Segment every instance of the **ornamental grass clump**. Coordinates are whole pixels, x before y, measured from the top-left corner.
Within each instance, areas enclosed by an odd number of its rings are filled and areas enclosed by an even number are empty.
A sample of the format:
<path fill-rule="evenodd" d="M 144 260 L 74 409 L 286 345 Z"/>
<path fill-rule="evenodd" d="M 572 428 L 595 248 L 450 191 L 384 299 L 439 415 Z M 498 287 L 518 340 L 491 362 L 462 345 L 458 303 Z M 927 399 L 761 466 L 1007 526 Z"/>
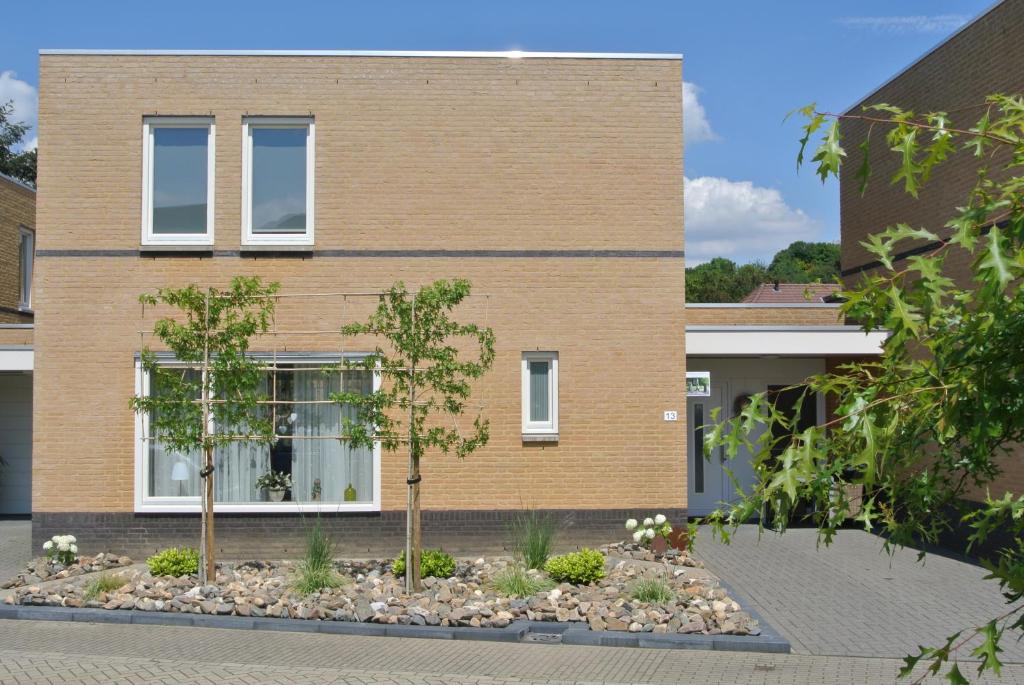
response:
<path fill-rule="evenodd" d="M 455 569 L 455 560 L 451 555 L 439 550 L 424 549 L 421 554 L 420 569 L 422 577 L 430 577 L 447 578 L 451 577 Z M 406 568 L 405 555 L 404 549 L 392 564 L 392 572 L 397 577 L 404 576 Z"/>
<path fill-rule="evenodd" d="M 335 569 L 333 560 L 334 552 L 334 545 L 327 534 L 318 518 L 313 526 L 308 528 L 306 534 L 306 548 L 304 558 L 298 563 L 297 574 L 292 586 L 297 592 L 306 595 L 326 589 L 341 587 L 345 580 Z"/>
<path fill-rule="evenodd" d="M 199 571 L 199 551 L 193 548 L 168 548 L 148 558 L 146 562 L 151 574 L 155 576 L 171 576 L 180 577 L 195 574 Z"/>
<path fill-rule="evenodd" d="M 603 555 L 597 550 L 585 548 L 579 551 L 551 558 L 545 565 L 544 569 L 551 578 L 557 582 L 566 582 L 579 585 L 593 583 L 605 576 L 605 560 Z"/>
<path fill-rule="evenodd" d="M 556 522 L 552 514 L 529 510 L 515 514 L 509 526 L 513 556 L 528 569 L 541 569 L 549 558 L 557 528 Z"/>
<path fill-rule="evenodd" d="M 51 539 L 43 543 L 43 549 L 51 563 L 58 563 L 65 566 L 69 566 L 74 563 L 77 557 L 78 550 L 76 538 L 72 535 L 54 535 Z"/>
<path fill-rule="evenodd" d="M 675 594 L 669 586 L 663 581 L 659 579 L 641 579 L 634 582 L 630 589 L 630 597 L 637 601 L 651 603 L 658 603 L 663 604 L 671 602 L 675 599 Z"/>
<path fill-rule="evenodd" d="M 109 573 L 104 573 L 99 576 L 88 583 L 84 590 L 83 597 L 86 601 L 96 599 L 99 595 L 109 593 L 121 587 L 125 584 L 125 580 L 120 576 Z"/>
<path fill-rule="evenodd" d="M 520 566 L 513 565 L 496 575 L 493 580 L 493 585 L 499 592 L 508 597 L 528 597 L 541 591 L 551 589 L 555 584 L 549 580 L 529 573 Z"/>

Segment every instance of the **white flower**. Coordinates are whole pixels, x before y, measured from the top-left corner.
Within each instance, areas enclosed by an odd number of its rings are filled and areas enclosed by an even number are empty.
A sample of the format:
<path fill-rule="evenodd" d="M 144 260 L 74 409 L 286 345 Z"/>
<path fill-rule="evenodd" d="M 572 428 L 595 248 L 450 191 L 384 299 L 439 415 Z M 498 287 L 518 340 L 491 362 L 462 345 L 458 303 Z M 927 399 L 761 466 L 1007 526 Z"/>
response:
<path fill-rule="evenodd" d="M 636 530 L 633 534 L 633 538 L 635 542 L 639 543 L 643 538 L 644 534 L 644 530 Z"/>
<path fill-rule="evenodd" d="M 649 528 L 644 531 L 644 536 L 649 540 L 653 539 L 655 536 L 655 532 L 653 529 Z"/>
<path fill-rule="evenodd" d="M 67 537 L 69 542 L 72 543 L 76 543 L 77 541 L 77 539 L 72 535 L 68 535 Z"/>
<path fill-rule="evenodd" d="M 654 520 L 648 517 L 649 518 L 645 518 L 643 523 L 644 527 L 649 528 L 653 526 L 654 524 Z"/>
<path fill-rule="evenodd" d="M 77 554 L 78 550 L 77 545 L 75 544 L 70 544 L 69 548 L 72 553 Z"/>
<path fill-rule="evenodd" d="M 53 546 L 53 541 L 51 540 L 43 543 L 43 549 L 47 551 L 49 551 Z"/>
<path fill-rule="evenodd" d="M 638 523 L 637 523 L 636 519 L 630 518 L 625 523 L 625 528 L 631 531 L 637 528 Z"/>
<path fill-rule="evenodd" d="M 661 525 L 665 523 L 666 522 L 666 518 L 663 514 L 659 514 L 655 516 L 654 521 L 656 525 Z"/>
<path fill-rule="evenodd" d="M 65 552 L 69 550 L 69 544 L 62 541 L 57 544 L 58 551 Z"/>

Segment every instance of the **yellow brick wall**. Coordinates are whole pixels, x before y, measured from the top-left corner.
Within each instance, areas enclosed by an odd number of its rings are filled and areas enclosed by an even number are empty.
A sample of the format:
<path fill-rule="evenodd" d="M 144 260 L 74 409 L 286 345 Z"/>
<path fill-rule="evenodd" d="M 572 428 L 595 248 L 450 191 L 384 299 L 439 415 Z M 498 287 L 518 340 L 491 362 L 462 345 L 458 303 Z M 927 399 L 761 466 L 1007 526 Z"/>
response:
<path fill-rule="evenodd" d="M 695 307 L 691 305 L 686 308 L 686 323 L 692 325 L 837 325 L 842 324 L 837 306 L 819 307 L 752 306 L 740 307 Z"/>
<path fill-rule="evenodd" d="M 20 274 L 19 251 L 20 236 L 19 225 L 35 229 L 35 192 L 5 178 L 0 176 L 0 323 L 31 323 L 32 319 L 31 315 L 18 312 L 20 292 Z"/>
<path fill-rule="evenodd" d="M 137 250 L 140 233 L 142 115 L 213 113 L 217 121 L 216 250 L 239 249 L 241 117 L 245 114 L 309 115 L 316 117 L 316 249 L 643 250 L 682 250 L 681 68 L 678 61 L 310 58 L 107 57 L 46 55 L 41 58 L 40 101 L 40 257 L 37 272 L 36 398 L 32 506 L 39 512 L 130 511 L 133 505 L 134 419 L 127 405 L 134 388 L 133 354 L 141 347 L 138 332 L 152 326 L 152 311 L 143 318 L 136 296 L 157 287 L 197 283 L 223 285 L 234 274 L 254 274 L 283 283 L 284 292 L 376 290 L 402 279 L 414 287 L 437 278 L 469 277 L 476 293 L 464 315 L 496 329 L 498 355 L 493 370 L 474 391 L 492 423 L 492 443 L 465 461 L 431 455 L 425 462 L 423 503 L 426 509 L 685 507 L 685 424 L 662 421 L 663 409 L 685 410 L 683 262 L 679 257 L 327 257 L 298 258 L 97 256 L 71 250 Z M 537 349 L 560 352 L 560 442 L 553 447 L 521 442 L 520 352 Z M 284 301 L 278 325 L 291 330 L 337 326 L 364 313 L 356 304 Z M 383 509 L 401 509 L 405 493 L 402 456 L 386 456 L 383 462 Z M 292 337 L 288 350 L 339 350 L 339 337 Z M 626 471 L 647 476 L 635 487 L 623 486 Z"/>

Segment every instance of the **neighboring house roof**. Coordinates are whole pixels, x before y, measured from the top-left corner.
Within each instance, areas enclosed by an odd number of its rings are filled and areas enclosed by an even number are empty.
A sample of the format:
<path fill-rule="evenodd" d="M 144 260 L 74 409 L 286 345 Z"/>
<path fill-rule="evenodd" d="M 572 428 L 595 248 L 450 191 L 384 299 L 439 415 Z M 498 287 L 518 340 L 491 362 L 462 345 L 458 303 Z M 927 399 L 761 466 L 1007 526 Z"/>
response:
<path fill-rule="evenodd" d="M 4 180 L 34 193 L 36 192 L 36 188 L 19 179 L 13 177 L 3 173 L 0 173 L 0 180 Z"/>
<path fill-rule="evenodd" d="M 805 284 L 783 283 L 766 283 L 757 287 L 742 299 L 741 303 L 789 304 L 829 302 L 838 291 L 840 286 L 836 284 Z"/>

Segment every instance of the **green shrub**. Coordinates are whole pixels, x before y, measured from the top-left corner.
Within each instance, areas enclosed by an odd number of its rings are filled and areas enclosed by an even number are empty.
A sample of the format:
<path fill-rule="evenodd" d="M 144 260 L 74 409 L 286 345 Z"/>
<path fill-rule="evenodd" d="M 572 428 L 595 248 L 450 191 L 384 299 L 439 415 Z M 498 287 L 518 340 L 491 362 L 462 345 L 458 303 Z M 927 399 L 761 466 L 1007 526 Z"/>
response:
<path fill-rule="evenodd" d="M 599 551 L 585 548 L 580 551 L 550 558 L 545 565 L 544 569 L 552 579 L 558 582 L 567 582 L 579 585 L 591 583 L 605 577 L 605 559 Z"/>
<path fill-rule="evenodd" d="M 83 594 L 83 598 L 87 601 L 94 599 L 102 593 L 109 593 L 123 586 L 126 581 L 119 576 L 109 573 L 103 573 L 88 583 Z"/>
<path fill-rule="evenodd" d="M 439 550 L 424 549 L 421 553 L 421 577 L 429 577 L 448 578 L 453 574 L 455 567 L 455 560 L 451 555 Z M 392 570 L 395 576 L 405 576 L 405 554 L 404 549 L 392 563 Z"/>
<path fill-rule="evenodd" d="M 306 548 L 304 557 L 297 566 L 298 573 L 293 583 L 293 588 L 304 595 L 342 586 L 345 579 L 335 570 L 333 561 L 334 551 L 334 545 L 325 531 L 318 516 L 314 525 L 308 528 L 306 532 Z"/>
<path fill-rule="evenodd" d="M 168 548 L 148 558 L 146 562 L 151 574 L 155 576 L 162 576 L 167 575 L 179 577 L 197 573 L 199 566 L 199 551 L 192 548 Z"/>
<path fill-rule="evenodd" d="M 551 514 L 529 510 L 516 513 L 511 522 L 509 528 L 512 550 L 514 557 L 529 569 L 542 569 L 550 555 L 554 537 L 557 529 L 555 520 Z"/>
<path fill-rule="evenodd" d="M 633 599 L 641 602 L 656 603 L 667 603 L 675 599 L 675 594 L 672 590 L 664 581 L 657 579 L 642 579 L 637 581 L 631 586 L 630 594 Z"/>
<path fill-rule="evenodd" d="M 554 583 L 547 579 L 528 574 L 521 566 L 510 566 L 493 578 L 493 586 L 502 594 L 509 597 L 528 597 L 543 590 L 551 589 Z"/>

